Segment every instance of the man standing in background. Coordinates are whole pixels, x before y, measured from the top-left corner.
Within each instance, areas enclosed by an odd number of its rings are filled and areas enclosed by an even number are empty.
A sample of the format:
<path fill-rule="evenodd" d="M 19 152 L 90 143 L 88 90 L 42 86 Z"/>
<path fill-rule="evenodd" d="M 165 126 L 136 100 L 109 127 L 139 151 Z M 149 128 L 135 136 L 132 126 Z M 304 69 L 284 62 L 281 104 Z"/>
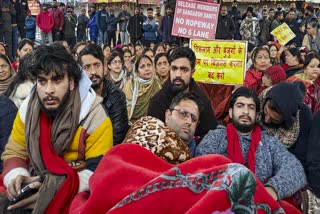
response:
<path fill-rule="evenodd" d="M 107 4 L 103 3 L 101 5 L 102 8 L 97 12 L 96 19 L 96 21 L 98 29 L 98 45 L 106 44 L 107 42 L 107 20 L 109 16 L 109 14 L 106 10 L 106 5 Z"/>
<path fill-rule="evenodd" d="M 218 39 L 231 40 L 233 37 L 235 33 L 235 26 L 233 21 L 231 17 L 227 16 L 227 8 L 226 6 L 222 6 L 220 12 L 220 14 L 218 20 L 216 33 L 215 38 Z"/>
<path fill-rule="evenodd" d="M 238 1 L 234 0 L 232 4 L 232 9 L 228 11 L 228 16 L 232 18 L 235 28 L 235 32 L 233 38 L 236 40 L 241 40 L 240 30 L 241 16 L 241 12 L 237 7 L 237 2 Z"/>
<path fill-rule="evenodd" d="M 62 11 L 62 10 L 59 9 L 58 6 L 57 0 L 53 0 L 52 3 L 52 8 L 51 8 L 48 10 L 50 13 L 54 21 L 54 26 L 52 32 L 53 37 L 53 41 L 58 41 L 63 39 L 62 36 L 64 24 L 64 15 Z"/>
<path fill-rule="evenodd" d="M 127 32 L 127 27 L 129 19 L 131 16 L 130 14 L 127 10 L 127 5 L 123 4 L 121 8 L 122 8 L 122 10 L 119 14 L 118 16 L 119 24 L 120 36 L 121 44 L 123 45 L 127 45 L 129 42 L 129 34 Z"/>
<path fill-rule="evenodd" d="M 16 0 L 15 3 L 15 8 L 17 16 L 17 25 L 18 29 L 21 39 L 25 38 L 26 34 L 25 29 L 25 19 L 27 16 L 27 11 L 29 10 L 28 5 L 28 1 L 26 0 Z"/>
<path fill-rule="evenodd" d="M 140 14 L 139 12 L 139 8 L 137 5 L 135 8 L 134 15 L 130 17 L 127 28 L 128 33 L 130 34 L 130 40 L 133 45 L 134 45 L 138 42 L 137 41 L 141 40 L 143 32 L 142 28 L 143 22 L 143 18 Z"/>

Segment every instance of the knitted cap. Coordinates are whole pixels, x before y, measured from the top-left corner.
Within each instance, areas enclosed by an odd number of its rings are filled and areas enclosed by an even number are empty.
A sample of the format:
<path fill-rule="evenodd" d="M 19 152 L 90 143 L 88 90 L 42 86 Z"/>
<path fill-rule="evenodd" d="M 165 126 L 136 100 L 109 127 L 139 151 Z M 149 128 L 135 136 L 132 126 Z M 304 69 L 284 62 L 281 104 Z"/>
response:
<path fill-rule="evenodd" d="M 270 76 L 272 81 L 273 86 L 274 85 L 281 82 L 285 82 L 286 80 L 286 74 L 284 70 L 281 66 L 279 66 L 275 65 L 277 66 L 272 66 L 268 68 L 268 69 L 264 71 L 264 73 Z"/>

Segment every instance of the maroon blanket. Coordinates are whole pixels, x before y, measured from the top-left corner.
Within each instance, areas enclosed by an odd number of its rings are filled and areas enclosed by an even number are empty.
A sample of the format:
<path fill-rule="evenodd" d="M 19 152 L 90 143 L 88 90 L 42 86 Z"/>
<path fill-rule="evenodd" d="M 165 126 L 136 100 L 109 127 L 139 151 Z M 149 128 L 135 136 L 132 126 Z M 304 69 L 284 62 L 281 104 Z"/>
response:
<path fill-rule="evenodd" d="M 70 213 L 98 213 L 122 213 L 149 213 L 160 214 L 164 213 L 168 214 L 185 213 L 253 213 L 300 213 L 297 209 L 285 202 L 281 202 L 281 205 L 270 196 L 259 181 L 248 169 L 241 165 L 229 162 L 231 160 L 219 155 L 208 155 L 195 158 L 178 165 L 172 165 L 159 158 L 148 150 L 136 144 L 121 144 L 111 149 L 104 157 L 89 182 L 91 194 L 84 192 L 77 195 L 73 201 L 71 206 Z"/>

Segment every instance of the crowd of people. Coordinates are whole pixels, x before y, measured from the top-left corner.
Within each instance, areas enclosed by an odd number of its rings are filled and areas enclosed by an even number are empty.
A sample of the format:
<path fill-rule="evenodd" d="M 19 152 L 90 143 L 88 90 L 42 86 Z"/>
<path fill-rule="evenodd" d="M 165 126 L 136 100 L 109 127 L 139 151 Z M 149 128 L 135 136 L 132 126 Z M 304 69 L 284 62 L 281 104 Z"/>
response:
<path fill-rule="evenodd" d="M 21 38 L 14 59 L 8 44 L 0 43 L 0 212 L 45 213 L 110 213 L 144 212 L 163 213 L 237 213 L 245 210 L 249 213 L 256 213 L 263 209 L 266 213 L 300 213 L 319 208 L 320 186 L 320 129 L 320 58 L 318 46 L 318 21 L 312 6 L 297 10 L 293 2 L 286 12 L 279 3 L 276 12 L 263 6 L 262 12 L 256 13 L 250 5 L 244 14 L 238 10 L 236 1 L 232 3 L 232 10 L 222 5 L 217 26 L 216 39 L 245 40 L 248 44 L 245 79 L 243 86 L 213 85 L 196 82 L 193 78 L 196 68 L 196 56 L 191 47 L 184 47 L 181 38 L 172 37 L 173 7 L 167 6 L 163 17 L 157 7 L 155 16 L 152 8 L 148 8 L 144 17 L 142 7 L 136 7 L 133 17 L 127 10 L 127 5 L 122 5 L 120 13 L 116 16 L 114 10 L 106 11 L 106 4 L 101 3 L 101 9 L 95 12 L 95 7 L 90 8 L 91 17 L 86 17 L 86 10 L 82 9 L 81 14 L 76 18 L 70 6 L 64 15 L 54 0 L 51 8 L 45 3 L 35 22 L 40 27 L 43 44 L 34 44 L 34 38 Z M 269 33 L 284 21 L 297 36 L 284 47 Z M 32 194 L 21 196 L 23 186 L 36 191 Z M 119 38 L 115 33 L 119 29 Z"/>

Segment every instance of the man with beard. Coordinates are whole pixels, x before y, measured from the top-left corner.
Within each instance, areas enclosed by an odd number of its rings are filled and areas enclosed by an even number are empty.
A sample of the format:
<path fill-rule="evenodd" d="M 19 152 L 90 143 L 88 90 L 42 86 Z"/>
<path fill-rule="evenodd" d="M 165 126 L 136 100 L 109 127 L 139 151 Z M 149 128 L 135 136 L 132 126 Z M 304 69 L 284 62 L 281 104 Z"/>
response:
<path fill-rule="evenodd" d="M 257 114 L 260 108 L 260 101 L 254 91 L 245 87 L 240 87 L 231 95 L 229 107 L 229 115 L 232 122 L 226 126 L 228 127 L 220 126 L 215 130 L 210 131 L 200 143 L 196 150 L 196 155 L 200 156 L 208 154 L 220 154 L 226 156 L 233 162 L 245 165 L 249 169 L 257 176 L 262 183 L 269 194 L 276 200 L 280 200 L 291 196 L 306 185 L 306 178 L 303 167 L 296 157 L 288 152 L 278 139 L 269 135 L 256 124 Z"/>
<path fill-rule="evenodd" d="M 298 158 L 304 167 L 306 167 L 306 154 L 308 145 L 307 141 L 309 134 L 310 126 L 312 119 L 312 114 L 310 108 L 303 103 L 304 94 L 306 89 L 302 82 L 294 82 L 292 83 L 280 83 L 265 91 L 262 95 L 262 105 L 260 121 L 270 135 L 277 137 L 280 141 L 288 150 L 290 152 Z"/>
<path fill-rule="evenodd" d="M 103 53 L 101 49 L 98 45 L 92 44 L 88 44 L 79 54 L 79 62 L 81 66 L 86 72 L 88 76 L 92 82 L 92 87 L 98 95 L 100 95 L 103 99 L 103 104 L 108 113 L 109 113 L 112 124 L 113 130 L 113 139 L 114 145 L 121 144 L 128 130 L 128 120 L 126 104 L 126 98 L 123 92 L 114 85 L 110 80 L 106 80 L 103 75 L 104 73 L 104 57 Z"/>
<path fill-rule="evenodd" d="M 271 32 L 276 28 L 282 24 L 282 21 L 284 17 L 282 12 L 281 11 L 277 11 L 276 13 L 275 11 L 274 19 L 271 24 L 270 31 Z"/>
<path fill-rule="evenodd" d="M 167 15 L 163 16 L 160 26 L 159 31 L 162 37 L 162 42 L 169 43 L 169 44 L 176 43 L 177 39 L 176 37 L 171 34 L 173 25 L 173 18 L 174 20 L 173 13 L 173 9 L 168 5 L 166 8 L 166 14 Z"/>
<path fill-rule="evenodd" d="M 217 124 L 215 116 L 209 99 L 199 87 L 192 77 L 195 71 L 195 64 L 196 58 L 194 52 L 190 48 L 186 47 L 176 47 L 172 52 L 169 57 L 170 71 L 170 77 L 163 85 L 162 89 L 159 91 L 151 98 L 147 115 L 155 117 L 165 122 L 165 114 L 166 110 L 170 108 L 170 104 L 172 100 L 178 93 L 183 92 L 193 92 L 199 98 L 202 103 L 203 109 L 200 113 L 200 121 L 197 127 L 195 135 L 201 138 L 211 129 L 215 129 Z"/>
<path fill-rule="evenodd" d="M 154 43 L 155 45 L 157 37 L 157 33 L 159 26 L 159 24 L 153 15 L 153 8 L 148 8 L 147 11 L 147 15 L 148 19 L 143 23 L 143 32 L 144 30 L 143 37 L 143 45 L 147 47 L 150 47 L 150 43 Z"/>
<path fill-rule="evenodd" d="M 141 40 L 143 32 L 142 26 L 144 21 L 143 20 L 143 15 L 142 17 L 139 13 L 139 8 L 140 7 L 136 6 L 134 11 L 134 15 L 130 17 L 128 22 L 127 29 L 128 32 L 130 36 L 130 40 L 133 45 L 134 45 L 139 41 Z"/>
<path fill-rule="evenodd" d="M 218 20 L 216 33 L 215 38 L 217 39 L 228 40 L 232 40 L 233 37 L 236 29 L 235 26 L 235 24 L 232 18 L 228 16 L 227 15 L 227 8 L 226 6 L 222 6 L 220 12 L 220 14 Z M 238 25 L 238 22 L 237 23 Z M 239 28 L 238 29 L 239 31 Z"/>
<path fill-rule="evenodd" d="M 236 40 L 241 40 L 241 37 L 239 29 L 240 28 L 241 18 L 242 18 L 241 16 L 241 12 L 237 7 L 237 2 L 238 1 L 234 0 L 232 4 L 232 9 L 228 11 L 228 16 L 231 17 L 234 23 L 235 27 L 235 31 L 233 39 L 234 38 Z"/>
<path fill-rule="evenodd" d="M 306 7 L 305 10 L 305 20 L 304 20 L 306 24 L 312 20 L 313 19 L 317 19 L 316 15 L 315 15 L 313 6 L 310 5 Z"/>
<path fill-rule="evenodd" d="M 268 12 L 265 8 L 262 12 L 262 18 L 263 19 L 259 20 L 260 30 L 259 36 L 258 36 L 260 44 L 263 45 L 268 44 L 266 43 L 270 41 L 270 27 L 271 23 L 268 19 Z"/>
<path fill-rule="evenodd" d="M 20 194 L 23 186 L 31 184 L 29 188 L 35 189 L 36 193 L 10 205 L 7 209 L 12 210 L 19 208 L 24 209 L 32 209 L 34 213 L 68 213 L 71 201 L 78 192 L 87 191 L 89 179 L 103 156 L 112 146 L 112 125 L 110 119 L 101 104 L 102 100 L 90 87 L 91 83 L 70 54 L 63 47 L 55 46 L 40 46 L 34 51 L 32 61 L 27 68 L 35 79 L 35 85 L 29 97 L 23 102 L 15 119 L 12 131 L 2 156 L 4 165 L 3 174 L 3 182 L 7 189 L 7 194 L 10 201 Z"/>
<path fill-rule="evenodd" d="M 42 44 L 46 44 L 47 41 L 50 45 L 53 41 L 52 32 L 54 26 L 54 22 L 53 18 L 49 12 L 48 11 L 48 5 L 43 3 L 42 10 L 37 16 L 36 19 L 36 23 L 38 27 L 40 30 L 41 40 Z"/>
<path fill-rule="evenodd" d="M 64 20 L 64 15 L 63 11 L 59 8 L 58 9 L 58 5 L 57 0 L 53 0 L 52 3 L 52 8 L 49 9 L 48 11 L 49 11 L 51 15 L 54 20 L 54 26 L 52 32 L 53 37 L 53 41 L 58 41 L 63 39 Z"/>

